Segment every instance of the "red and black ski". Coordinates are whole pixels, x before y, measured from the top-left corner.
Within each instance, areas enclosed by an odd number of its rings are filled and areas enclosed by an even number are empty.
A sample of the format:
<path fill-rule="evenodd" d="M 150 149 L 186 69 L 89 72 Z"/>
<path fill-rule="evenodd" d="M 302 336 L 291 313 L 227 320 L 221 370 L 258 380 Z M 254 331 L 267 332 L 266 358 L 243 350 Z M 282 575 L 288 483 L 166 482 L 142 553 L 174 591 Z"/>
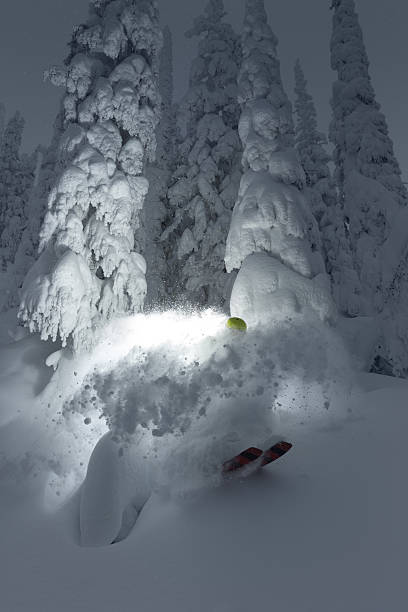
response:
<path fill-rule="evenodd" d="M 247 466 L 253 462 L 261 458 L 259 465 L 259 467 L 263 467 L 278 459 L 288 452 L 292 448 L 292 444 L 284 441 L 280 441 L 272 446 L 268 450 L 264 451 L 256 447 L 251 447 L 245 450 L 223 464 L 223 473 L 226 474 L 237 470 Z"/>
<path fill-rule="evenodd" d="M 292 444 L 284 441 L 280 441 L 264 452 L 261 463 L 261 467 L 262 467 L 278 459 L 285 454 L 292 448 Z"/>
<path fill-rule="evenodd" d="M 226 473 L 234 471 L 248 465 L 257 459 L 262 456 L 263 452 L 261 449 L 254 447 L 250 447 L 223 464 L 223 473 Z"/>

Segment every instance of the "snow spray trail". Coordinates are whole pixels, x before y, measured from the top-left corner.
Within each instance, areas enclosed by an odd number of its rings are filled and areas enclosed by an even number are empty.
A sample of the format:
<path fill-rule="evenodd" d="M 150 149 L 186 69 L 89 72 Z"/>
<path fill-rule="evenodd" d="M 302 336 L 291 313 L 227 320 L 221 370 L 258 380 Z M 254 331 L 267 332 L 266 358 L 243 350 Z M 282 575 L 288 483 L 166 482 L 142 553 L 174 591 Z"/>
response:
<path fill-rule="evenodd" d="M 47 361 L 58 369 L 40 397 L 30 403 L 22 417 L 27 427 L 35 421 L 37 430 L 42 427 L 42 435 L 37 435 L 35 448 L 20 441 L 12 460 L 37 462 L 37 470 L 49 473 L 47 491 L 52 504 L 67 497 L 84 479 L 90 455 L 100 438 L 109 430 L 118 443 L 127 446 L 142 435 L 144 452 L 152 463 L 152 486 L 182 494 L 205 484 L 218 482 L 220 464 L 248 445 L 260 444 L 278 428 L 280 433 L 335 412 L 334 398 L 343 396 L 349 381 L 348 358 L 334 334 L 318 321 L 300 316 L 266 329 L 259 327 L 244 334 L 227 328 L 225 315 L 210 310 L 202 312 L 157 312 L 112 321 L 104 330 L 103 338 L 92 352 L 74 358 L 67 353 L 56 353 Z"/>
<path fill-rule="evenodd" d="M 102 416 L 115 439 L 125 444 L 131 444 L 133 436 L 143 433 L 150 439 L 150 456 L 156 467 L 153 485 L 181 492 L 200 487 L 206 482 L 218 482 L 220 465 L 233 454 L 250 445 L 262 445 L 266 438 L 280 427 L 286 428 L 314 421 L 336 411 L 335 398 L 344 394 L 349 378 L 346 354 L 333 333 L 311 317 L 306 323 L 304 315 L 268 329 L 256 328 L 244 334 L 226 328 L 226 316 L 215 312 L 187 313 L 171 311 L 137 316 L 116 323 L 106 337 L 103 346 L 111 345 L 117 356 L 91 372 L 78 394 L 65 406 L 64 415 L 68 419 L 79 414 L 89 427 Z M 122 341 L 126 346 L 126 355 L 120 349 Z M 109 354 L 99 348 L 96 353 Z"/>

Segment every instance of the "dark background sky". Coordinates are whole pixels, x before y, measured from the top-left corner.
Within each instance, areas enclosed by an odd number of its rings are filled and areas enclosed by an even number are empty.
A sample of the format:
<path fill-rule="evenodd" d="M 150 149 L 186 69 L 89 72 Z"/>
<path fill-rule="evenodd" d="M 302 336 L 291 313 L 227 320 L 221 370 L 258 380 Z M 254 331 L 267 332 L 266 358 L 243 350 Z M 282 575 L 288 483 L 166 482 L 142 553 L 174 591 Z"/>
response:
<path fill-rule="evenodd" d="M 28 151 L 38 143 L 48 143 L 61 92 L 41 79 L 44 69 L 63 60 L 73 26 L 87 17 L 88 0 L 0 0 L 0 71 L 1 85 L 0 100 L 4 102 L 9 116 L 17 108 L 23 113 L 27 121 L 24 145 Z M 356 0 L 371 65 L 371 72 L 378 99 L 386 115 L 404 176 L 408 178 L 408 122 L 406 118 L 408 103 L 408 73 L 406 62 L 408 55 L 408 38 L 406 32 L 408 17 L 408 6 L 405 0 Z M 330 0 L 265 0 L 271 24 L 280 41 L 280 55 L 283 77 L 289 96 L 293 98 L 293 64 L 297 57 L 301 58 L 319 113 L 321 128 L 326 132 L 330 116 L 329 102 L 334 74 L 330 69 L 329 42 L 331 27 Z M 195 41 L 185 40 L 184 33 L 190 26 L 195 16 L 203 10 L 207 0 L 159 0 L 162 22 L 169 25 L 174 35 L 176 97 L 182 96 L 187 83 L 189 62 L 195 52 Z M 242 23 L 244 0 L 224 0 L 233 26 L 239 29 Z"/>

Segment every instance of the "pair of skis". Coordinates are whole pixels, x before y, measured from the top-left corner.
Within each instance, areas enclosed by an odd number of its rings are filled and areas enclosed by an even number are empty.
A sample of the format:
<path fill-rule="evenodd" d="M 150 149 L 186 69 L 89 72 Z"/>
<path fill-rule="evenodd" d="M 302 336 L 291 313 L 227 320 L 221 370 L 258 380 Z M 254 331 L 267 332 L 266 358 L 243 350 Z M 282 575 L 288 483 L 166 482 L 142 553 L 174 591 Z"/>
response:
<path fill-rule="evenodd" d="M 262 450 L 256 447 L 251 447 L 243 451 L 223 464 L 222 471 L 223 474 L 227 474 L 248 466 L 251 464 L 258 467 L 263 467 L 275 461 L 287 453 L 292 448 L 292 444 L 284 441 L 279 441 L 265 451 Z"/>

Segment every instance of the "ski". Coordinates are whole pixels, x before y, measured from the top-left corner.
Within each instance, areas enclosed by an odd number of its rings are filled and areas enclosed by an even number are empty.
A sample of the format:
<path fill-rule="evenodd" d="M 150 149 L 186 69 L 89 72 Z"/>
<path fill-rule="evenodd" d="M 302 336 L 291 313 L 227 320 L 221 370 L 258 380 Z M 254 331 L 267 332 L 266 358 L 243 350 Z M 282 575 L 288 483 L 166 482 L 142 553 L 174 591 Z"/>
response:
<path fill-rule="evenodd" d="M 284 441 L 280 441 L 264 452 L 261 463 L 261 467 L 262 467 L 278 459 L 288 452 L 292 448 L 292 444 Z"/>
<path fill-rule="evenodd" d="M 223 464 L 223 473 L 228 473 L 239 469 L 248 465 L 263 455 L 263 451 L 261 449 L 254 447 L 250 447 L 234 457 Z"/>
<path fill-rule="evenodd" d="M 225 474 L 236 471 L 249 465 L 255 461 L 261 458 L 259 465 L 259 467 L 263 467 L 275 461 L 284 455 L 292 448 L 293 444 L 283 441 L 279 441 L 265 451 L 263 451 L 256 447 L 251 447 L 243 451 L 223 464 L 222 472 Z"/>

